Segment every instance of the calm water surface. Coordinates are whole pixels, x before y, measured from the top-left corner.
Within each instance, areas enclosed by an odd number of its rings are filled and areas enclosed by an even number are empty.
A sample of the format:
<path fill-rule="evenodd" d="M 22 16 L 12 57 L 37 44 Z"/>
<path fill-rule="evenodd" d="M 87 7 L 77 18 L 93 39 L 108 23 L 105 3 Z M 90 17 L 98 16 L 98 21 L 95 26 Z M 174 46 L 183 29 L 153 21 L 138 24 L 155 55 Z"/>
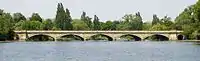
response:
<path fill-rule="evenodd" d="M 191 43 L 179 42 L 17 42 L 13 43 L 0 43 L 0 61 L 200 61 L 200 45 L 195 45 Z"/>

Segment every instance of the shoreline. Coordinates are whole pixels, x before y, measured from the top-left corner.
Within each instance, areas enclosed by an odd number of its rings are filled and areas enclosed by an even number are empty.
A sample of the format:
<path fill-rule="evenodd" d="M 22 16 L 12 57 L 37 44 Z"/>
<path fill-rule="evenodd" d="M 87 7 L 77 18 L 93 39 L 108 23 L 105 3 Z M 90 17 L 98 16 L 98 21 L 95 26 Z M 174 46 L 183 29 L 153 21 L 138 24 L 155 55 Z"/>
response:
<path fill-rule="evenodd" d="M 180 40 L 183 42 L 200 42 L 200 40 Z"/>

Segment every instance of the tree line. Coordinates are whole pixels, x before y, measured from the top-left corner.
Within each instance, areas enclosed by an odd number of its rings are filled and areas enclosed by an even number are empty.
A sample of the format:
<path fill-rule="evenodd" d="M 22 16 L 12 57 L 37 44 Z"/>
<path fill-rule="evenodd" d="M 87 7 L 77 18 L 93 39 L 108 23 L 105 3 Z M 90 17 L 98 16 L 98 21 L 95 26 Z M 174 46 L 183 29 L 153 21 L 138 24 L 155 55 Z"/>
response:
<path fill-rule="evenodd" d="M 32 16 L 28 18 L 26 17 L 21 13 L 14 13 L 12 16 L 11 14 L 4 11 L 5 10 L 0 9 L 0 35 L 7 35 L 8 39 L 13 39 L 13 36 L 15 36 L 14 32 L 12 31 L 17 30 L 142 30 L 155 31 L 180 30 L 184 30 L 183 35 L 186 35 L 188 39 L 197 39 L 196 35 L 197 36 L 199 36 L 200 30 L 200 1 L 197 2 L 197 3 L 188 7 L 184 9 L 184 11 L 177 16 L 175 20 L 172 20 L 170 17 L 166 16 L 162 17 L 164 18 L 160 18 L 155 14 L 153 14 L 151 22 L 143 22 L 142 16 L 141 16 L 140 12 L 139 12 L 132 14 L 127 14 L 123 16 L 120 20 L 108 20 L 105 22 L 101 22 L 99 17 L 96 15 L 92 18 L 88 16 L 86 12 L 84 12 L 81 14 L 79 19 L 72 19 L 69 9 L 64 7 L 62 3 L 59 3 L 58 2 L 56 15 L 54 19 L 45 19 L 40 16 L 39 13 L 32 13 Z"/>

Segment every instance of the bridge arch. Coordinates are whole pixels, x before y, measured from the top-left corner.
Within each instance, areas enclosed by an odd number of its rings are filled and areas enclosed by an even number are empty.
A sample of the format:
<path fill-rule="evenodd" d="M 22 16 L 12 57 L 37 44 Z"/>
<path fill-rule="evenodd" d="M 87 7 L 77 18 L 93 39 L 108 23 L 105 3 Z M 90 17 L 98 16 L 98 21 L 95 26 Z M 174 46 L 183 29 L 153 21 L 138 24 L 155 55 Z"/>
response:
<path fill-rule="evenodd" d="M 128 41 L 132 40 L 137 41 L 141 41 L 142 40 L 139 36 L 128 34 L 120 36 L 120 40 L 121 38 L 125 38 L 129 40 Z"/>
<path fill-rule="evenodd" d="M 177 37 L 178 40 L 184 40 L 185 38 L 185 36 L 181 34 L 178 34 Z"/>
<path fill-rule="evenodd" d="M 55 38 L 51 36 L 42 34 L 37 34 L 39 35 L 33 35 L 26 39 L 26 41 L 55 41 Z"/>
<path fill-rule="evenodd" d="M 63 35 L 61 36 L 58 39 L 60 38 L 60 39 L 63 39 L 63 38 L 74 38 L 76 40 L 84 41 L 84 38 L 78 35 L 75 35 L 75 34 L 67 34 L 67 35 Z M 62 41 L 62 40 L 58 40 L 58 41 Z M 64 40 L 63 40 L 64 41 Z"/>
<path fill-rule="evenodd" d="M 156 41 L 169 41 L 169 37 L 165 36 L 167 35 L 157 34 L 153 34 L 155 35 L 151 35 L 144 38 L 143 40 L 147 40 Z"/>
<path fill-rule="evenodd" d="M 113 38 L 110 36 L 103 34 L 95 34 L 97 35 L 93 35 L 89 37 L 89 40 L 106 40 L 103 38 L 104 39 L 98 37 L 106 37 L 108 41 L 113 41 Z"/>
<path fill-rule="evenodd" d="M 200 35 L 196 35 L 196 40 L 200 40 Z"/>

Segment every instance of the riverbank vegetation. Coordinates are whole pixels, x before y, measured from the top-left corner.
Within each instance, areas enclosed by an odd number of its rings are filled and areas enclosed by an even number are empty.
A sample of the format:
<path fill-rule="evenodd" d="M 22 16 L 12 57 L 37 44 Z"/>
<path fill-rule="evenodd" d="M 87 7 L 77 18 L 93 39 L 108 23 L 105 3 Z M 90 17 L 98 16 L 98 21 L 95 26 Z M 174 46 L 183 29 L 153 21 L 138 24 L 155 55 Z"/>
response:
<path fill-rule="evenodd" d="M 101 22 L 100 18 L 96 15 L 93 16 L 95 17 L 89 17 L 86 12 L 84 12 L 81 14 L 79 19 L 72 19 L 70 11 L 69 12 L 68 8 L 65 9 L 62 3 L 58 3 L 57 7 L 57 11 L 55 17 L 56 18 L 49 19 L 45 19 L 40 16 L 39 13 L 33 13 L 31 17 L 26 17 L 21 13 L 20 12 L 11 14 L 1 9 L 0 10 L 0 35 L 3 37 L 0 37 L 0 40 L 4 40 L 5 39 L 9 40 L 13 40 L 16 35 L 14 34 L 14 30 L 68 30 L 114 30 L 139 30 L 158 31 L 177 30 L 182 30 L 184 31 L 183 34 L 184 35 L 188 38 L 186 39 L 200 39 L 200 2 L 199 0 L 196 4 L 189 6 L 183 10 L 184 11 L 178 15 L 175 20 L 173 20 L 169 17 L 167 16 L 160 18 L 155 14 L 153 14 L 152 19 L 153 20 L 147 20 L 152 22 L 143 22 L 143 20 L 140 12 L 137 12 L 132 14 L 128 14 L 124 15 L 121 19 L 117 20 L 106 20 L 106 22 Z"/>

